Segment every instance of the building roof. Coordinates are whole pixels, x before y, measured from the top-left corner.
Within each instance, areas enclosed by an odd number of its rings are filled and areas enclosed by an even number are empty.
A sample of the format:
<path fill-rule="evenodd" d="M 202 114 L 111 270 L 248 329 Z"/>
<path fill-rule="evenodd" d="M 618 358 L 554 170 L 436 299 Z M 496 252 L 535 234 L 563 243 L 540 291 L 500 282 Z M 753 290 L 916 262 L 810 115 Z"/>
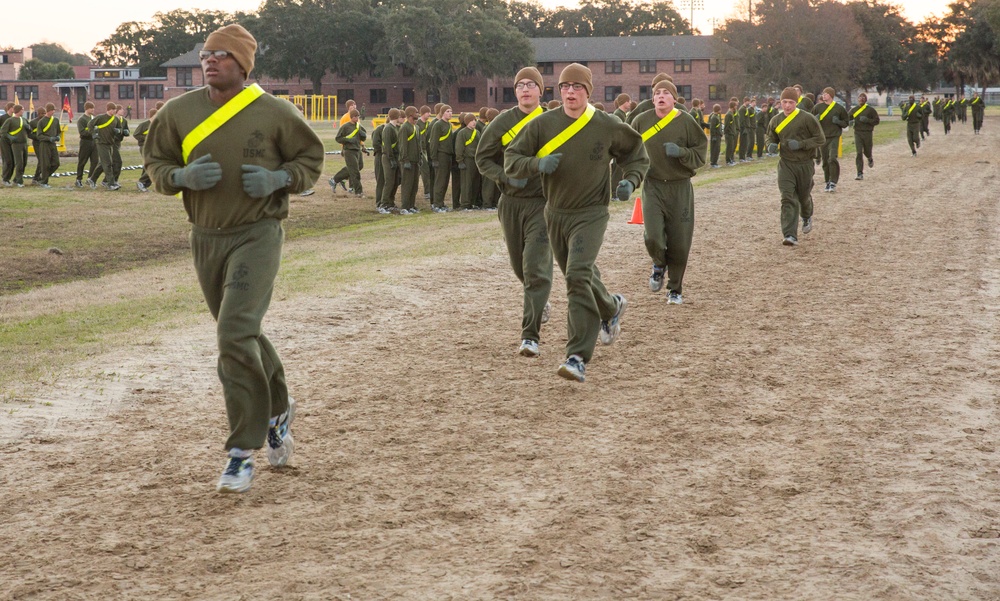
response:
<path fill-rule="evenodd" d="M 611 60 L 659 60 L 724 58 L 719 56 L 720 51 L 714 36 L 637 36 L 572 38 L 568 37 L 550 38 L 535 38 L 530 39 L 535 49 L 535 58 L 537 62 L 606 61 Z"/>
<path fill-rule="evenodd" d="M 159 66 L 166 68 L 171 67 L 200 67 L 200 60 L 198 54 L 203 47 L 205 43 L 197 43 L 193 49 L 186 53 L 169 60 Z"/>

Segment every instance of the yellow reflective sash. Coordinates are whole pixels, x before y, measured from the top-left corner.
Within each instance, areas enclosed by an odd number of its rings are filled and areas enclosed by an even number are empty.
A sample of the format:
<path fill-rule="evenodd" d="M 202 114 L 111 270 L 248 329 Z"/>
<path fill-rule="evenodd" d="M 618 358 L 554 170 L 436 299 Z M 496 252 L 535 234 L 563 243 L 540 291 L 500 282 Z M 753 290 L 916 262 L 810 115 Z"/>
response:
<path fill-rule="evenodd" d="M 680 111 L 676 108 L 675 108 L 663 118 L 655 124 L 642 133 L 641 136 L 644 143 L 646 141 L 668 125 L 676 116 Z"/>
<path fill-rule="evenodd" d="M 451 125 L 450 123 L 446 122 L 448 125 L 447 131 L 445 135 L 440 137 L 439 138 L 439 142 L 443 142 L 444 141 L 450 136 L 452 132 Z"/>
<path fill-rule="evenodd" d="M 796 109 L 781 122 L 775 129 L 775 133 L 779 133 L 797 116 L 801 109 Z"/>
<path fill-rule="evenodd" d="M 218 109 L 189 133 L 185 137 L 182 143 L 182 157 L 185 164 L 194 148 L 210 136 L 214 132 L 258 98 L 266 92 L 256 83 L 243 90 L 224 105 Z"/>
<path fill-rule="evenodd" d="M 865 104 L 863 104 L 852 114 L 852 118 L 857 118 L 864 109 L 868 107 L 866 102 Z"/>
<path fill-rule="evenodd" d="M 96 125 L 97 129 L 102 129 L 107 127 L 116 121 L 117 118 L 115 116 L 111 116 L 109 120 L 102 124 L 97 126 Z"/>
<path fill-rule="evenodd" d="M 544 112 L 540 104 L 536 109 L 527 115 L 513 127 L 502 136 L 501 141 L 502 146 L 507 146 L 516 136 L 523 127 L 530 121 Z"/>
<path fill-rule="evenodd" d="M 19 117 L 18 118 L 19 122 L 19 126 L 16 130 L 10 131 L 9 130 L 9 135 L 14 136 L 21 132 L 24 126 L 25 122 L 23 118 Z"/>
<path fill-rule="evenodd" d="M 593 105 L 588 103 L 587 107 L 583 115 L 577 119 L 540 149 L 536 154 L 536 157 L 541 158 L 547 156 L 571 139 L 575 135 L 589 122 L 597 110 Z"/>
<path fill-rule="evenodd" d="M 44 133 L 48 131 L 52 124 L 55 120 L 54 117 L 49 117 L 49 122 L 46 126 L 42 131 L 42 133 Z"/>
<path fill-rule="evenodd" d="M 917 104 L 915 101 L 910 107 L 907 112 L 907 116 L 912 113 L 912 111 L 916 108 Z"/>
<path fill-rule="evenodd" d="M 350 139 L 359 134 L 361 128 L 360 121 L 356 126 L 356 127 L 355 131 L 345 137 L 345 139 Z"/>
<path fill-rule="evenodd" d="M 417 132 L 415 125 L 414 124 L 412 133 L 408 136 L 407 141 L 409 141 L 413 139 L 416 136 Z"/>
<path fill-rule="evenodd" d="M 473 132 L 469 138 L 464 144 L 467 146 L 474 140 L 477 134 L 477 130 L 473 129 Z"/>
<path fill-rule="evenodd" d="M 820 116 L 819 120 L 822 121 L 832 109 L 835 105 L 836 104 L 835 102 L 831 102 L 831 103 L 826 109 Z"/>

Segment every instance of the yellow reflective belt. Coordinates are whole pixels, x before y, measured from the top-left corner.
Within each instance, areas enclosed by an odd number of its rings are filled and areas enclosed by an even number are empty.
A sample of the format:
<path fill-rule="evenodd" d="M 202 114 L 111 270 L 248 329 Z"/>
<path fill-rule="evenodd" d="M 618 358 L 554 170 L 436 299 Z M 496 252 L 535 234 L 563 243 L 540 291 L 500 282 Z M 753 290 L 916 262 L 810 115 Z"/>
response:
<path fill-rule="evenodd" d="M 916 107 L 917 105 L 918 104 L 914 102 L 910 107 L 907 112 L 907 116 L 909 116 Z"/>
<path fill-rule="evenodd" d="M 547 156 L 571 139 L 575 135 L 589 122 L 597 110 L 592 104 L 588 104 L 584 114 L 576 120 L 551 140 L 536 153 L 536 157 L 541 158 Z"/>
<path fill-rule="evenodd" d="M 23 128 L 24 124 L 24 122 L 23 118 L 18 118 L 19 122 L 19 126 L 17 130 L 9 131 L 9 135 L 13 136 L 18 134 L 19 133 L 20 133 Z"/>
<path fill-rule="evenodd" d="M 355 131 L 345 137 L 345 139 L 349 139 L 355 137 L 353 136 L 358 135 L 361 128 L 360 121 L 356 126 L 356 127 Z"/>
<path fill-rule="evenodd" d="M 831 103 L 821 115 L 819 119 L 821 120 L 826 117 L 828 113 L 832 110 L 836 103 L 832 102 Z"/>
<path fill-rule="evenodd" d="M 185 164 L 194 148 L 202 142 L 229 120 L 266 92 L 256 83 L 246 88 L 225 104 L 214 112 L 206 119 L 186 135 L 182 143 L 182 157 Z"/>
<path fill-rule="evenodd" d="M 668 125 L 676 116 L 680 111 L 675 107 L 671 112 L 644 132 L 641 135 L 643 142 L 647 141 L 650 138 Z"/>
<path fill-rule="evenodd" d="M 116 117 L 112 116 L 109 120 L 102 124 L 97 126 L 98 129 L 102 129 L 107 127 L 116 121 Z"/>
<path fill-rule="evenodd" d="M 42 131 L 42 133 L 44 133 L 48 131 L 54 121 L 54 117 L 50 117 L 49 123 L 46 126 Z"/>
<path fill-rule="evenodd" d="M 469 138 L 464 144 L 467 146 L 474 140 L 477 134 L 477 130 L 473 129 L 473 133 L 472 134 Z"/>
<path fill-rule="evenodd" d="M 852 118 L 854 118 L 858 117 L 861 112 L 867 107 L 867 103 L 863 104 L 852 114 Z"/>
<path fill-rule="evenodd" d="M 779 124 L 775 129 L 775 133 L 780 133 L 785 127 L 789 123 L 796 117 L 800 110 L 801 109 L 796 109 Z"/>
<path fill-rule="evenodd" d="M 507 146 L 516 136 L 523 127 L 530 121 L 544 112 L 540 104 L 536 109 L 527 115 L 513 127 L 502 136 L 501 141 L 502 146 Z"/>

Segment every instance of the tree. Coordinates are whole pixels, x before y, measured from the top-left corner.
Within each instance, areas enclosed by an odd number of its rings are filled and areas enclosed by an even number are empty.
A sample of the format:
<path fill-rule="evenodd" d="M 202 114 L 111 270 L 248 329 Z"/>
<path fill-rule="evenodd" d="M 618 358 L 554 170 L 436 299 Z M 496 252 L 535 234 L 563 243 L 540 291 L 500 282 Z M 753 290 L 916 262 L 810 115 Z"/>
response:
<path fill-rule="evenodd" d="M 84 54 L 72 53 L 59 44 L 51 43 L 41 43 L 32 45 L 32 52 L 33 58 L 52 64 L 63 63 L 67 63 L 72 66 L 82 66 L 91 64 L 91 58 Z"/>
<path fill-rule="evenodd" d="M 507 8 L 510 21 L 516 28 L 529 37 L 602 37 L 691 34 L 693 31 L 690 26 L 669 2 L 655 1 L 613 0 L 585 0 L 576 8 L 561 8 L 550 11 L 532 2 L 512 0 Z"/>
<path fill-rule="evenodd" d="M 75 79 L 75 74 L 72 67 L 67 62 L 62 62 L 55 64 L 51 64 L 41 60 L 35 59 L 30 59 L 24 63 L 19 73 L 19 80 L 43 80 L 66 79 Z"/>
<path fill-rule="evenodd" d="M 956 33 L 953 43 L 947 48 L 946 57 L 952 68 L 953 80 L 961 88 L 966 83 L 978 83 L 983 89 L 1000 80 L 1000 38 L 990 22 L 989 16 L 993 8 L 988 2 L 980 1 L 958 2 L 949 5 L 953 12 L 945 17 L 945 21 L 949 21 L 954 25 Z"/>
<path fill-rule="evenodd" d="M 860 74 L 857 84 L 864 89 L 874 88 L 880 93 L 902 90 L 922 90 L 928 88 L 937 78 L 937 63 L 934 47 L 918 38 L 918 28 L 903 17 L 898 6 L 879 3 L 875 0 L 862 0 L 848 4 L 871 47 L 871 58 L 866 69 Z"/>
<path fill-rule="evenodd" d="M 233 14 L 220 11 L 185 10 L 180 9 L 164 13 L 158 12 L 154 14 L 153 23 L 125 22 L 119 25 L 114 34 L 98 43 L 92 52 L 97 62 L 102 65 L 119 67 L 138 66 L 142 76 L 163 76 L 167 71 L 160 66 L 165 62 L 190 51 L 199 43 L 204 42 L 209 33 L 224 25 L 248 18 L 241 13 Z"/>
<path fill-rule="evenodd" d="M 400 66 L 412 72 L 417 86 L 439 94 L 443 102 L 448 102 L 449 88 L 464 77 L 476 74 L 487 77 L 515 74 L 520 67 L 534 63 L 534 51 L 527 36 L 506 21 L 506 12 L 496 8 L 483 9 L 465 0 L 415 0 L 406 4 L 387 7 L 383 21 L 386 34 L 384 44 L 386 60 L 392 68 Z"/>
<path fill-rule="evenodd" d="M 828 85 L 841 90 L 854 88 L 862 78 L 870 60 L 871 48 L 849 7 L 836 2 L 824 2 L 813 5 L 807 0 L 758 0 L 747 19 L 729 19 L 715 36 L 729 52 L 738 52 L 744 69 L 727 75 L 727 83 L 737 89 L 752 91 L 774 91 L 798 83 L 807 91 L 817 91 Z"/>

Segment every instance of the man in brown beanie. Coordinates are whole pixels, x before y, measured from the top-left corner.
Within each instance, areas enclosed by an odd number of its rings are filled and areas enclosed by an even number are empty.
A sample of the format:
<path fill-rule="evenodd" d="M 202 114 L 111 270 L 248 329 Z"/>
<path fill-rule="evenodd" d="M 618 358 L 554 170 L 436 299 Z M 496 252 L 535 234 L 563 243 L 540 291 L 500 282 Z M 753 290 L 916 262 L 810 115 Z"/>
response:
<path fill-rule="evenodd" d="M 867 95 L 863 92 L 857 97 L 860 104 L 849 111 L 853 126 L 856 151 L 856 161 L 857 175 L 855 179 L 860 181 L 864 179 L 863 170 L 865 156 L 870 169 L 874 164 L 872 153 L 874 127 L 881 123 L 877 110 L 867 104 Z"/>
<path fill-rule="evenodd" d="M 620 333 L 620 321 L 627 304 L 623 295 L 607 293 L 595 263 L 602 245 L 609 217 L 608 200 L 611 185 L 609 163 L 613 157 L 621 166 L 625 175 L 615 188 L 618 198 L 627 199 L 642 181 L 649 164 L 640 135 L 613 116 L 597 110 L 588 102 L 593 89 L 591 69 L 574 62 L 561 71 L 559 89 L 563 104 L 560 110 L 546 112 L 528 123 L 505 151 L 505 170 L 508 178 L 529 178 L 540 173 L 546 202 L 545 214 L 548 237 L 555 257 L 565 277 L 568 296 L 568 329 L 567 358 L 557 371 L 561 377 L 581 382 L 585 380 L 585 364 L 591 359 L 598 336 L 603 344 L 612 344 Z"/>
<path fill-rule="evenodd" d="M 419 179 L 419 169 L 422 156 L 420 135 L 418 128 L 418 112 L 415 106 L 408 106 L 403 112 L 403 122 L 399 129 L 398 141 L 401 190 L 400 214 L 405 215 L 419 212 L 415 205 L 415 201 Z"/>
<path fill-rule="evenodd" d="M 913 95 L 909 95 L 908 101 L 902 108 L 901 119 L 907 123 L 906 130 L 907 140 L 912 156 L 916 156 L 916 150 L 921 146 L 921 140 L 919 134 L 923 116 L 923 111 Z M 948 119 L 945 120 L 945 130 L 948 134 Z"/>
<path fill-rule="evenodd" d="M 61 133 L 59 121 L 55 116 L 55 106 L 52 102 L 45 105 L 45 115 L 39 118 L 36 136 L 38 142 L 37 147 L 37 158 L 39 169 L 38 177 L 34 183 L 44 188 L 50 188 L 49 178 L 58 168 L 60 164 L 57 146 Z"/>
<path fill-rule="evenodd" d="M 821 156 L 825 182 L 825 192 L 834 193 L 839 180 L 840 170 L 838 155 L 843 128 L 848 126 L 849 116 L 845 108 L 834 100 L 835 90 L 831 87 L 825 87 L 821 96 L 821 102 L 815 105 L 812 111 L 819 121 L 825 137 L 825 142 L 821 147 Z"/>
<path fill-rule="evenodd" d="M 103 185 L 110 190 L 119 190 L 120 186 L 114 178 L 115 168 L 115 156 L 117 152 L 115 145 L 115 132 L 118 122 L 116 115 L 117 107 L 116 103 L 107 103 L 105 114 L 94 117 L 89 123 L 88 127 L 96 144 L 100 165 L 89 175 L 88 182 L 91 188 L 96 188 L 96 180 L 102 172 L 104 176 Z"/>
<path fill-rule="evenodd" d="M 475 163 L 475 158 L 480 138 L 475 114 L 469 113 L 463 115 L 461 119 L 463 126 L 456 132 L 455 153 L 455 160 L 461 172 L 460 197 L 460 210 L 465 211 L 470 211 L 480 208 L 481 204 L 479 197 L 481 190 L 481 177 Z"/>
<path fill-rule="evenodd" d="M 615 108 L 613 114 L 619 118 L 623 122 L 625 122 L 632 107 L 631 97 L 627 94 L 623 93 L 617 96 L 614 102 Z"/>
<path fill-rule="evenodd" d="M 437 119 L 430 128 L 428 147 L 430 161 L 433 169 L 434 179 L 432 202 L 432 212 L 443 213 L 449 210 L 445 205 L 445 197 L 450 179 L 455 150 L 452 127 L 450 121 L 452 114 L 452 107 L 442 104 L 437 115 Z"/>
<path fill-rule="evenodd" d="M 548 321 L 550 306 L 548 300 L 551 289 L 553 264 L 552 253 L 548 240 L 544 215 L 545 202 L 539 173 L 523 178 L 511 178 L 504 172 L 504 151 L 530 121 L 543 114 L 540 98 L 544 90 L 543 78 L 535 67 L 524 67 L 515 75 L 514 84 L 518 105 L 498 115 L 485 130 L 476 155 L 477 166 L 484 178 L 495 182 L 501 193 L 498 205 L 498 217 L 508 252 L 510 264 L 523 289 L 520 355 L 526 357 L 539 356 L 540 329 L 542 324 Z"/>
<path fill-rule="evenodd" d="M 430 107 L 422 105 L 419 110 L 419 115 L 417 124 L 421 147 L 421 157 L 419 163 L 420 180 L 422 184 L 424 199 L 430 202 L 433 185 L 428 154 L 428 143 L 430 127 L 432 123 L 432 116 Z"/>
<path fill-rule="evenodd" d="M 346 164 L 329 182 L 335 193 L 338 185 L 346 192 L 349 188 L 343 183 L 346 179 L 349 183 L 351 192 L 357 196 L 363 195 L 361 178 L 362 160 L 362 154 L 364 143 L 367 139 L 367 133 L 360 121 L 360 113 L 356 108 L 352 108 L 347 114 L 349 120 L 339 128 L 334 140 L 342 145 L 342 156 Z"/>
<path fill-rule="evenodd" d="M 271 466 L 283 466 L 289 461 L 294 444 L 290 429 L 296 406 L 288 393 L 283 366 L 275 349 L 262 330 L 262 321 L 269 306 L 280 261 L 284 233 L 281 222 L 289 213 L 289 194 L 310 189 L 322 171 L 325 147 L 292 103 L 269 95 L 255 84 L 245 88 L 257 45 L 252 35 L 239 25 L 227 25 L 209 35 L 199 55 L 206 85 L 169 101 L 151 122 L 145 149 L 145 167 L 157 191 L 171 196 L 180 193 L 192 227 L 190 238 L 195 268 L 208 308 L 217 322 L 218 372 L 224 394 L 230 433 L 225 445 L 229 458 L 216 487 L 222 493 L 244 492 L 252 486 L 254 450 L 264 447 Z"/>
<path fill-rule="evenodd" d="M 398 212 L 395 202 L 395 196 L 400 183 L 399 162 L 398 133 L 404 119 L 404 115 L 399 109 L 391 108 L 387 116 L 387 121 L 384 125 L 381 137 L 382 152 L 381 156 L 382 170 L 384 181 L 379 200 L 377 210 L 381 214 L 392 214 Z"/>
<path fill-rule="evenodd" d="M 808 111 L 797 107 L 798 94 L 794 88 L 785 88 L 781 94 L 781 112 L 769 122 L 767 138 L 768 150 L 772 154 L 780 151 L 777 178 L 781 201 L 781 226 L 784 246 L 794 246 L 798 245 L 798 225 L 801 214 L 803 235 L 809 233 L 812 228 L 813 204 L 811 194 L 815 169 L 812 159 L 815 151 L 826 141 L 818 120 Z"/>
<path fill-rule="evenodd" d="M 479 170 L 481 182 L 481 197 L 483 210 L 492 211 L 497 211 L 497 203 L 499 199 L 500 191 L 495 181 L 484 175 Z M 480 145 L 485 134 L 486 129 L 492 121 L 496 119 L 499 114 L 497 109 L 492 107 L 487 110 L 485 124 L 482 134 L 480 136 Z M 477 151 L 477 161 L 478 159 L 478 149 Z M 479 169 L 477 164 L 477 171 Z"/>
<path fill-rule="evenodd" d="M 648 98 L 638 103 L 627 115 L 626 122 L 630 125 L 639 114 L 653 109 L 654 107 L 652 99 Z M 673 78 L 669 75 L 665 73 L 659 73 L 652 78 L 650 90 L 652 90 L 660 81 L 665 80 L 669 81 L 673 84 Z"/>

